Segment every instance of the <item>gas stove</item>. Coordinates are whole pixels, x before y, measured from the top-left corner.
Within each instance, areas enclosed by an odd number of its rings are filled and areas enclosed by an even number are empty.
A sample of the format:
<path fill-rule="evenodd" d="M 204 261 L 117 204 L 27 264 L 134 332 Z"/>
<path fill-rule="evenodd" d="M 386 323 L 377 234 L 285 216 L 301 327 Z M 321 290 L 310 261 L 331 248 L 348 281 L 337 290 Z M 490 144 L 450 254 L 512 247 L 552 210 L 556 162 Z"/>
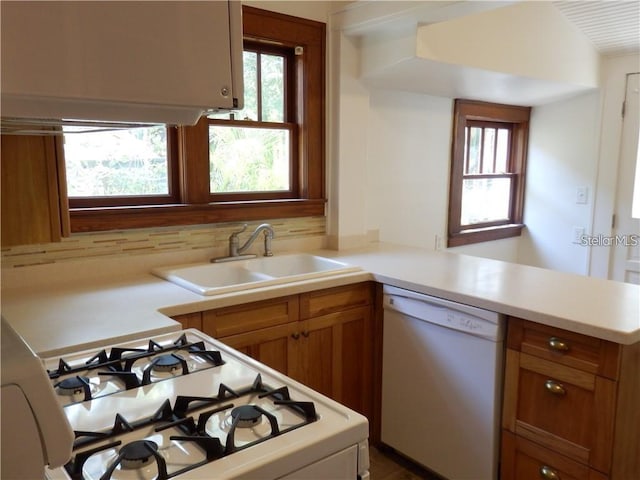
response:
<path fill-rule="evenodd" d="M 72 457 L 64 467 L 46 471 L 47 478 L 79 480 L 133 479 L 290 478 L 355 479 L 368 477 L 368 422 L 364 417 L 209 337 L 196 330 L 191 329 L 154 338 L 120 344 L 104 350 L 79 352 L 65 357 L 45 360 L 45 366 L 56 397 L 75 435 Z"/>

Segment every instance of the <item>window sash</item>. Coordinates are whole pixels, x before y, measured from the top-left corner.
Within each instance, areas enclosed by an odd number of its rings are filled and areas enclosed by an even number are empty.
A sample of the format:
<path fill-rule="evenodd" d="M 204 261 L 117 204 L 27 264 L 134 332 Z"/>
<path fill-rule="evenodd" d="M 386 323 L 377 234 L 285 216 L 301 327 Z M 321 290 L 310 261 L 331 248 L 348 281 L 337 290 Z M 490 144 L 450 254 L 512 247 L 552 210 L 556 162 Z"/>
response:
<path fill-rule="evenodd" d="M 289 190 L 273 191 L 245 192 L 209 192 L 211 202 L 250 201 L 286 199 L 299 198 L 299 181 L 298 154 L 296 149 L 298 130 L 298 126 L 293 123 L 265 122 L 259 122 L 244 120 L 228 120 L 214 119 L 208 118 L 208 126 L 218 126 L 245 128 L 266 129 L 271 129 L 287 131 L 289 139 Z"/>
<path fill-rule="evenodd" d="M 513 223 L 512 219 L 514 216 L 513 212 L 514 204 L 514 196 L 518 174 L 506 173 L 504 174 L 473 174 L 463 175 L 463 189 L 461 201 L 460 229 L 462 232 L 475 229 L 487 227 L 493 227 L 503 225 L 509 225 Z M 489 179 L 508 179 L 510 182 L 506 208 L 505 209 L 507 213 L 506 218 L 482 222 L 470 223 L 463 223 L 462 220 L 463 214 L 462 209 L 462 205 L 464 205 L 464 180 L 487 180 Z"/>
<path fill-rule="evenodd" d="M 97 196 L 68 197 L 69 208 L 73 209 L 78 208 L 91 208 L 150 205 L 158 205 L 175 204 L 180 203 L 179 172 L 178 150 L 177 139 L 177 129 L 174 127 L 167 127 L 167 164 L 168 186 L 168 194 L 155 195 L 151 194 L 147 195 Z"/>

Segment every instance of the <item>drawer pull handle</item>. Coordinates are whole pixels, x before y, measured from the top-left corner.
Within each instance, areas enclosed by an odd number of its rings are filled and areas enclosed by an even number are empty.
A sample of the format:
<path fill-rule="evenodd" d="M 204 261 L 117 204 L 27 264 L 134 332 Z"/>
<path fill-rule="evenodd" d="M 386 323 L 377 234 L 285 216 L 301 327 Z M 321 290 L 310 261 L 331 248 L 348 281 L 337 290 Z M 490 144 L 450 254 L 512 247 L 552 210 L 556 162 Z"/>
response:
<path fill-rule="evenodd" d="M 548 343 L 549 347 L 553 350 L 559 352 L 567 352 L 569 349 L 569 345 L 564 341 L 563 340 L 556 337 L 550 337 Z"/>
<path fill-rule="evenodd" d="M 561 480 L 561 478 L 556 471 L 551 468 L 547 466 L 542 466 L 540 469 L 540 477 L 546 480 Z"/>
<path fill-rule="evenodd" d="M 566 395 L 566 391 L 563 385 L 559 383 L 552 380 L 547 380 L 545 383 L 545 388 L 551 393 L 555 395 L 562 396 Z"/>

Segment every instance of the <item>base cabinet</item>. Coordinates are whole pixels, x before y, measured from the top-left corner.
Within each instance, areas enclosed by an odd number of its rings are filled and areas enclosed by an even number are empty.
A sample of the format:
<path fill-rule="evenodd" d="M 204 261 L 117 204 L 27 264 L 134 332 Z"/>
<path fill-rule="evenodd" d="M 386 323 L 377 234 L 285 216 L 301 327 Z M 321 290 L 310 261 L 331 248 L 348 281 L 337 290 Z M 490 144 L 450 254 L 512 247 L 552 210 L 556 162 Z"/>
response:
<path fill-rule="evenodd" d="M 301 294 L 173 317 L 185 327 L 196 328 L 228 345 L 355 410 L 372 419 L 374 405 L 373 394 L 374 349 L 373 345 L 374 303 L 374 283 L 366 282 Z"/>
<path fill-rule="evenodd" d="M 510 317 L 508 327 L 503 408 L 503 432 L 501 472 L 501 480 L 541 479 L 624 480 L 640 477 L 640 396 L 639 351 L 638 345 L 625 346 Z"/>

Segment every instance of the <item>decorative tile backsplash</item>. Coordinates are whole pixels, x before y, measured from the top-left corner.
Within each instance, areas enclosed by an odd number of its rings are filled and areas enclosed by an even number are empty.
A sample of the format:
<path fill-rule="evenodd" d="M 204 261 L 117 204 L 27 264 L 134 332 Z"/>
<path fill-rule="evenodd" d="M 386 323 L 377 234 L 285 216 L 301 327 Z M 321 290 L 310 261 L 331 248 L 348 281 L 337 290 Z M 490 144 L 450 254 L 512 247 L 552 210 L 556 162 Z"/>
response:
<path fill-rule="evenodd" d="M 157 228 L 150 229 L 112 231 L 103 233 L 75 234 L 56 243 L 2 248 L 1 255 L 2 268 L 18 267 L 93 258 L 117 257 L 174 251 L 213 248 L 226 249 L 230 233 L 241 229 L 242 223 L 235 223 Z M 321 216 L 271 220 L 256 222 L 248 222 L 248 227 L 241 241 L 261 223 L 270 223 L 274 229 L 276 239 L 296 239 L 326 235 L 326 218 Z"/>

